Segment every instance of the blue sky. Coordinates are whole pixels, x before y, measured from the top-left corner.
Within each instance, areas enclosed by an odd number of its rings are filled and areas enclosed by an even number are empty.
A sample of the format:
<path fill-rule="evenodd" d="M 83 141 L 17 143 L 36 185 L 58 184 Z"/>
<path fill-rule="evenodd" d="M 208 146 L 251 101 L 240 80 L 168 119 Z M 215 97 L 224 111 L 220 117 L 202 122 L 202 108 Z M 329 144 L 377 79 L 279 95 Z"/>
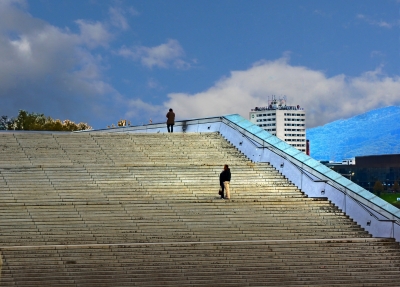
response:
<path fill-rule="evenodd" d="M 165 115 L 170 106 L 176 112 L 178 120 L 235 113 L 247 117 L 251 108 L 266 105 L 271 95 L 286 96 L 289 104 L 298 104 L 306 109 L 308 129 L 336 120 L 347 118 L 377 108 L 400 104 L 400 1 L 393 0 L 315 1 L 301 1 L 175 0 L 164 1 L 154 0 L 81 0 L 0 0 L 0 115 L 16 116 L 19 109 L 41 113 L 56 118 L 87 122 L 95 128 L 103 128 L 122 119 L 128 119 L 133 125 L 165 121 Z"/>

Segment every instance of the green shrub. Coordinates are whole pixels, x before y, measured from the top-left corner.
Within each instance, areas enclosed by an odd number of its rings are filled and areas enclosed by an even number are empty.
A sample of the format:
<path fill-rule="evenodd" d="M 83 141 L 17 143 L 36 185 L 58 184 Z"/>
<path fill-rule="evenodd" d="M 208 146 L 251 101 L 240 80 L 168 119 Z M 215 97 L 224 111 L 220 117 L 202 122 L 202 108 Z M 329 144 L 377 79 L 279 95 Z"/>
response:
<path fill-rule="evenodd" d="M 69 120 L 62 121 L 58 119 L 55 120 L 50 117 L 43 116 L 45 114 L 34 113 L 30 113 L 26 111 L 20 109 L 18 116 L 15 118 L 9 119 L 5 116 L 2 117 L 1 125 L 4 129 L 13 130 L 26 130 L 49 131 L 73 131 L 93 129 L 86 123 L 80 122 L 82 123 L 77 124 Z"/>

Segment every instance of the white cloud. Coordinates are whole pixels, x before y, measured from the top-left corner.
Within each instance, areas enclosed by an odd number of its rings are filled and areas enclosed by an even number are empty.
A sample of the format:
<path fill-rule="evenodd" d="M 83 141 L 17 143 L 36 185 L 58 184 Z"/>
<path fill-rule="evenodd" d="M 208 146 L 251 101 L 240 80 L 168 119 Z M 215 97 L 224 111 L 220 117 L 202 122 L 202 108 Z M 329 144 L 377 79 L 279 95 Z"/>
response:
<path fill-rule="evenodd" d="M 119 55 L 125 57 L 133 59 L 131 60 L 139 61 L 145 66 L 149 68 L 157 67 L 162 68 L 167 68 L 172 66 L 179 69 L 186 69 L 190 68 L 190 64 L 183 60 L 185 53 L 183 49 L 177 40 L 171 39 L 165 43 L 158 46 L 153 47 L 149 47 L 141 46 L 132 48 L 122 47 L 118 52 Z"/>
<path fill-rule="evenodd" d="M 0 2 L 0 7 L 8 7 L 12 5 L 20 6 L 22 8 L 27 8 L 28 5 L 27 4 L 26 0 L 3 0 L 1 1 Z"/>
<path fill-rule="evenodd" d="M 145 102 L 140 99 L 132 99 L 134 100 L 129 100 L 127 103 L 129 111 L 125 114 L 125 117 L 130 118 L 139 118 L 143 119 L 146 114 L 150 116 L 148 117 L 154 116 L 158 117 L 161 113 L 162 115 L 163 107 L 155 105 L 150 104 Z"/>
<path fill-rule="evenodd" d="M 372 51 L 370 54 L 370 56 L 371 58 L 378 57 L 380 58 L 385 57 L 385 54 L 380 51 Z"/>
<path fill-rule="evenodd" d="M 123 30 L 125 30 L 129 29 L 129 25 L 124 15 L 126 11 L 121 8 L 119 8 L 111 7 L 109 10 L 110 17 L 110 21 L 113 26 L 120 28 Z"/>
<path fill-rule="evenodd" d="M 80 32 L 81 41 L 86 44 L 90 48 L 95 48 L 99 46 L 104 46 L 104 47 L 108 46 L 109 41 L 111 40 L 112 36 L 108 31 L 103 23 L 99 22 L 93 22 L 82 20 L 76 20 L 75 22 L 79 25 L 81 33 Z"/>
<path fill-rule="evenodd" d="M 332 15 L 331 14 L 326 12 L 322 10 L 317 9 L 313 11 L 313 14 L 317 15 L 321 17 L 328 18 L 332 18 Z"/>
<path fill-rule="evenodd" d="M 18 40 L 10 41 L 11 45 L 13 45 L 21 55 L 21 56 L 25 57 L 30 58 L 32 53 L 31 49 L 31 45 L 27 38 L 23 36 L 23 37 Z"/>
<path fill-rule="evenodd" d="M 20 108 L 33 112 L 40 112 L 53 117 L 66 118 L 76 121 L 100 120 L 112 112 L 120 102 L 118 92 L 110 85 L 104 81 L 102 73 L 104 63 L 101 57 L 91 53 L 91 49 L 100 46 L 107 46 L 111 37 L 104 24 L 97 22 L 90 22 L 78 19 L 77 23 L 80 27 L 80 33 L 72 33 L 67 29 L 60 29 L 32 16 L 24 10 L 26 1 L 1 1 L 0 13 L 0 115 L 15 116 Z M 101 101 L 108 101 L 104 105 Z"/>
<path fill-rule="evenodd" d="M 163 88 L 161 87 L 159 82 L 155 79 L 153 78 L 149 78 L 151 79 L 148 79 L 147 83 L 147 87 L 149 87 L 151 89 L 159 89 Z"/>
<path fill-rule="evenodd" d="M 364 73 L 358 77 L 351 78 L 344 75 L 339 75 L 332 77 L 327 77 L 324 73 L 299 66 L 293 66 L 288 63 L 287 58 L 282 58 L 274 61 L 264 61 L 257 63 L 246 71 L 232 71 L 230 76 L 219 80 L 214 86 L 203 92 L 194 94 L 180 93 L 172 93 L 168 95 L 169 100 L 164 103 L 164 110 L 172 107 L 180 118 L 193 118 L 238 113 L 247 119 L 249 111 L 256 106 L 267 106 L 270 95 L 287 95 L 287 105 L 299 105 L 306 110 L 308 128 L 325 124 L 338 119 L 350 117 L 383 106 L 400 104 L 400 77 L 391 78 L 383 75 L 380 69 Z"/>
<path fill-rule="evenodd" d="M 366 22 L 371 25 L 389 29 L 393 27 L 398 26 L 400 25 L 400 20 L 389 22 L 381 20 L 375 20 L 363 14 L 357 14 L 355 18 L 360 19 Z"/>
<path fill-rule="evenodd" d="M 389 28 L 393 28 L 391 27 L 396 26 L 399 24 L 397 23 L 389 23 L 385 21 L 384 21 L 380 20 L 382 21 L 377 21 L 376 24 L 377 25 L 380 27 Z"/>

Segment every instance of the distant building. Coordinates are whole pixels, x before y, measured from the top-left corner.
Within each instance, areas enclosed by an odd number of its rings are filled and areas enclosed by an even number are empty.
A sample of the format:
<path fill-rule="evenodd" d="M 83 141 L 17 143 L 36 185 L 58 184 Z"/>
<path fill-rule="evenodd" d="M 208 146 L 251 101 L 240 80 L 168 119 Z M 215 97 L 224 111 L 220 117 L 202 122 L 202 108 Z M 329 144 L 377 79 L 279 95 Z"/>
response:
<path fill-rule="evenodd" d="M 356 164 L 356 160 L 355 158 L 351 158 L 349 159 L 345 159 L 340 162 L 328 161 L 319 161 L 323 164 L 329 167 L 335 166 L 350 165 L 354 165 Z"/>
<path fill-rule="evenodd" d="M 272 134 L 303 152 L 307 153 L 306 136 L 305 128 L 306 124 L 306 117 L 304 109 L 299 106 L 300 105 L 292 106 L 286 105 L 286 99 L 285 97 L 278 100 L 275 96 L 272 96 L 272 100 L 268 100 L 268 106 L 264 107 L 256 107 L 249 112 L 249 117 L 250 121 Z"/>
<path fill-rule="evenodd" d="M 386 190 L 391 190 L 391 189 L 396 181 L 400 184 L 400 154 L 392 154 L 388 155 L 357 156 L 350 163 L 346 163 L 347 160 L 342 161 L 342 163 L 338 163 L 320 162 L 322 163 L 356 183 L 362 187 L 370 191 L 373 191 L 373 187 L 376 181 L 380 181 L 384 186 Z"/>

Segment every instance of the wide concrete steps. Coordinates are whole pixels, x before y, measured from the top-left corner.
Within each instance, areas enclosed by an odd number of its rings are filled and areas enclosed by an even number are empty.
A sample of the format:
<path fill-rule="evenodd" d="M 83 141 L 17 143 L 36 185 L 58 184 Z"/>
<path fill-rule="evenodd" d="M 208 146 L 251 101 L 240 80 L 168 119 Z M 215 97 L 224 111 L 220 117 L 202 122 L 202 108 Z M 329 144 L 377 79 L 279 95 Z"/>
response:
<path fill-rule="evenodd" d="M 350 239 L 344 240 L 303 240 L 287 241 L 283 240 L 267 241 L 233 241 L 207 242 L 199 243 L 193 242 L 150 244 L 143 244 L 58 246 L 23 248 L 2 248 L 3 264 L 1 286 L 394 286 L 400 278 L 399 247 L 393 240 L 379 239 Z"/>
<path fill-rule="evenodd" d="M 165 197 L 147 197 L 147 200 L 123 201 L 119 198 L 115 201 L 106 196 L 101 198 L 95 194 L 96 198 L 92 200 L 77 196 L 68 198 L 60 194 L 61 199 L 47 197 L 46 200 L 27 200 L 22 204 L 2 204 L 0 223 L 4 235 L 0 239 L 3 246 L 18 245 L 59 244 L 106 243 L 139 242 L 156 242 L 220 240 L 227 238 L 234 240 L 323 238 L 370 237 L 367 233 L 342 213 L 325 202 L 309 200 L 309 205 L 305 204 L 298 206 L 284 202 L 233 200 L 229 202 L 217 199 L 211 200 L 190 200 Z M 52 199 L 53 205 L 49 204 Z"/>
<path fill-rule="evenodd" d="M 327 200 L 309 198 L 268 163 L 255 164 L 246 159 L 240 152 L 217 134 L 110 134 L 90 133 L 72 134 L 8 133 L 0 136 L 0 251 L 3 262 L 0 286 L 283 286 L 395 286 L 398 282 L 399 255 L 398 244 L 391 240 L 375 239 Z M 231 200 L 221 200 L 218 195 L 220 171 L 225 162 L 232 167 Z"/>

